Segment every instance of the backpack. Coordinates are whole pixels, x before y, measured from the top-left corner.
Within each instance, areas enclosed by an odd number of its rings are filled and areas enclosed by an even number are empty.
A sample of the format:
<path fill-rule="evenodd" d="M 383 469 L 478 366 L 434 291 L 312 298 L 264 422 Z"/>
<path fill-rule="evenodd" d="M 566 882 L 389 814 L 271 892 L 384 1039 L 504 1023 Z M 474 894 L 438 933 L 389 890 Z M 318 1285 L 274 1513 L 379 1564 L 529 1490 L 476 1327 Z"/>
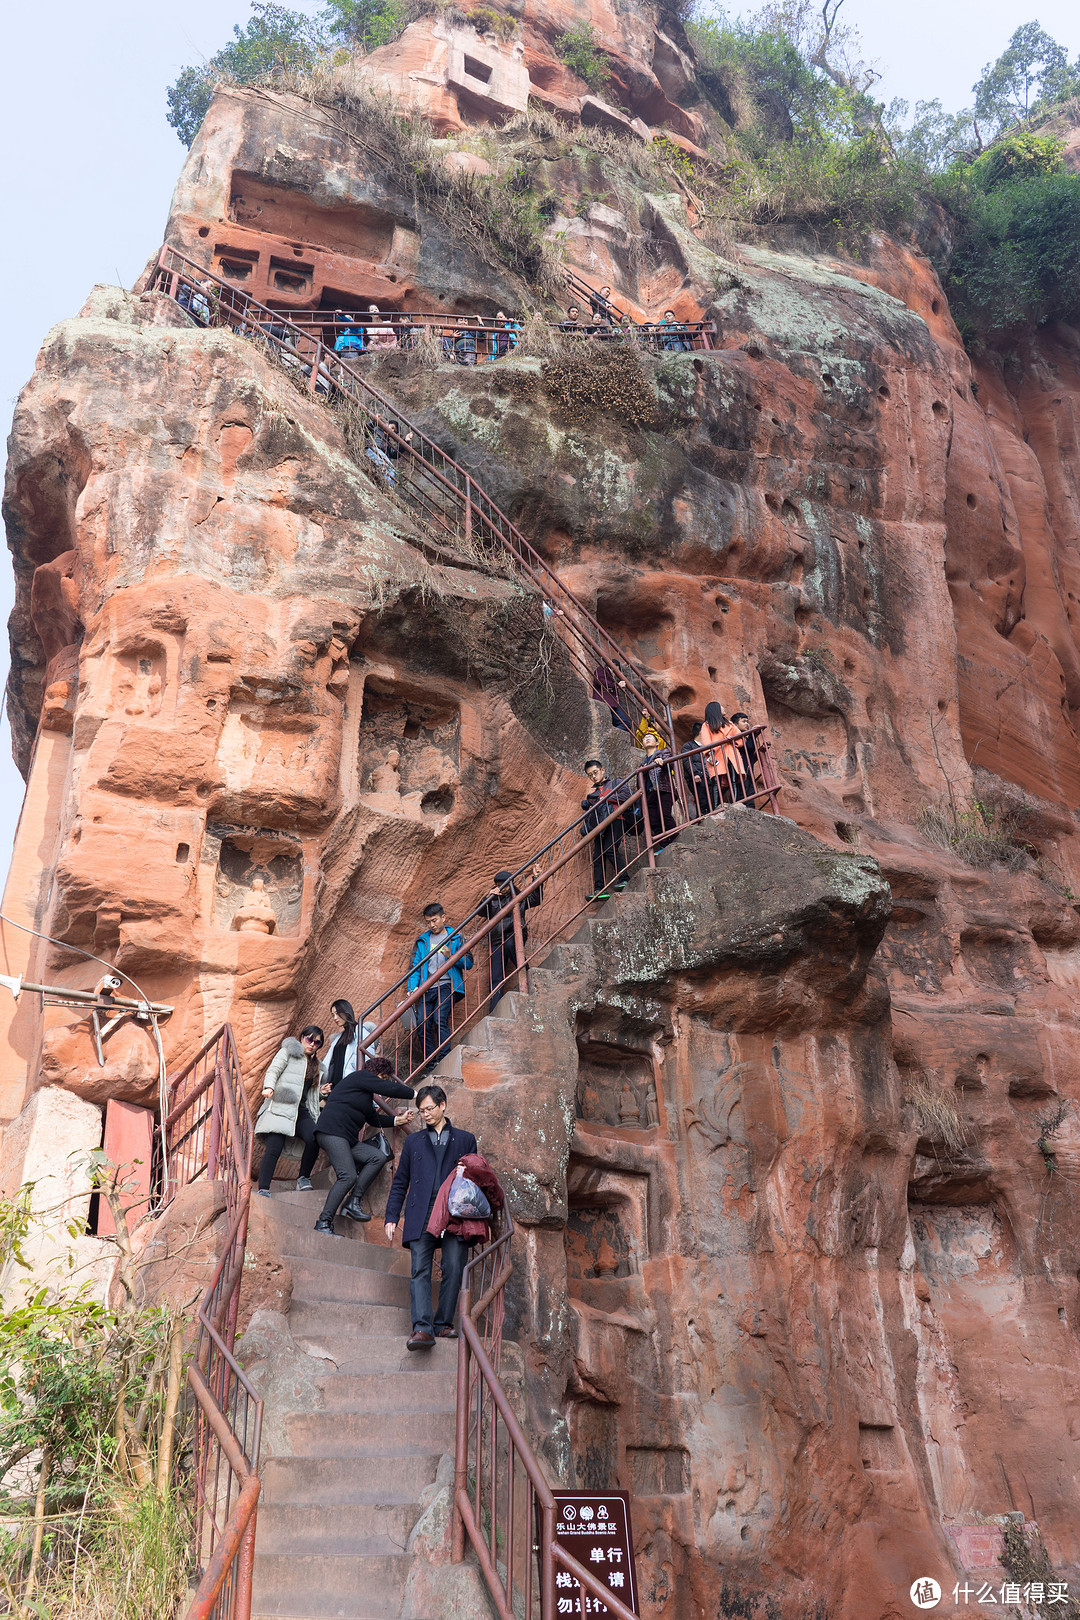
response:
<path fill-rule="evenodd" d="M 461 1219 L 487 1219 L 491 1213 L 490 1205 L 483 1191 L 467 1177 L 463 1175 L 455 1178 L 448 1196 L 448 1209 L 451 1217 Z"/>

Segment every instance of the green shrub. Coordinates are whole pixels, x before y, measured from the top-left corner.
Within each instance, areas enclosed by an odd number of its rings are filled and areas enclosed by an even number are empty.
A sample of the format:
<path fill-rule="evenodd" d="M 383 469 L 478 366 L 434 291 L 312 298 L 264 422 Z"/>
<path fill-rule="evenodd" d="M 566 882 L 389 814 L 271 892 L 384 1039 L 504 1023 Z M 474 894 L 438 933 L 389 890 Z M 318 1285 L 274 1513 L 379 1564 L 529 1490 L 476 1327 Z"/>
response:
<path fill-rule="evenodd" d="M 592 23 L 582 23 L 556 36 L 553 43 L 556 53 L 574 73 L 584 81 L 590 90 L 598 93 L 606 87 L 610 75 L 608 66 L 597 46 Z"/>
<path fill-rule="evenodd" d="M 1002 185 L 1064 171 L 1064 143 L 1052 137 L 1040 136 L 1029 131 L 1021 131 L 997 141 L 969 167 L 969 178 L 984 191 L 989 192 Z"/>
<path fill-rule="evenodd" d="M 10 1279 L 0 1305 L 0 1579 L 11 1613 L 55 1620 L 134 1620 L 175 1613 L 188 1585 L 192 1529 L 188 1502 L 176 1489 L 171 1464 L 177 1448 L 183 1321 L 167 1308 L 143 1309 L 135 1303 L 137 1273 L 115 1173 L 100 1154 L 92 1156 L 94 1179 L 116 1222 L 124 1303 L 115 1311 L 101 1304 L 67 1272 L 25 1297 L 17 1275 L 31 1269 L 23 1251 L 27 1234 L 41 1220 L 30 1212 L 31 1185 L 14 1200 L 0 1199 L 0 1272 Z M 76 1222 L 67 1229 L 74 1239 L 82 1229 Z"/>
<path fill-rule="evenodd" d="M 956 320 L 969 345 L 1001 335 L 1034 329 L 1056 318 L 1074 323 L 1080 316 L 1080 176 L 1063 173 L 1044 173 L 1001 185 L 986 193 L 973 186 L 958 200 L 962 220 L 957 245 L 944 280 Z"/>

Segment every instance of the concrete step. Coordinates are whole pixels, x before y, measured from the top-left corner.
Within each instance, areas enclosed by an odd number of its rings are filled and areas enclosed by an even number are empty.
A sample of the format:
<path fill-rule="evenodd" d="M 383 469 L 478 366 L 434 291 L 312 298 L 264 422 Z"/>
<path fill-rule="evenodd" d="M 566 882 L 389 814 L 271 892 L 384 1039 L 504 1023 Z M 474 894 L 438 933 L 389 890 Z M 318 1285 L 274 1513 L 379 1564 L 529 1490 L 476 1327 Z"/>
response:
<path fill-rule="evenodd" d="M 297 1504 L 348 1509 L 372 1505 L 398 1505 L 415 1502 L 424 1488 L 434 1482 L 440 1455 L 342 1457 L 336 1455 L 317 1457 L 270 1457 L 260 1467 L 262 1486 L 259 1509 L 260 1527 L 264 1504 Z M 257 1547 L 264 1546 L 261 1528 L 257 1531 Z"/>
<path fill-rule="evenodd" d="M 454 1411 L 456 1406 L 456 1367 L 442 1371 L 424 1370 L 424 1353 L 409 1353 L 411 1361 L 421 1363 L 418 1370 L 399 1373 L 326 1374 L 317 1381 L 323 1396 L 323 1412 L 383 1413 L 408 1409 L 429 1412 Z"/>
<path fill-rule="evenodd" d="M 395 1457 L 424 1455 L 433 1448 L 448 1450 L 454 1443 L 455 1412 L 451 1411 L 409 1410 L 383 1414 L 326 1410 L 317 1412 L 294 1414 L 286 1419 L 286 1431 L 293 1456 L 324 1457 L 331 1449 L 337 1457 L 352 1456 L 360 1459 L 391 1454 Z"/>
<path fill-rule="evenodd" d="M 282 1245 L 294 1254 L 328 1260 L 333 1263 L 364 1267 L 408 1276 L 410 1267 L 409 1253 L 398 1245 L 393 1246 L 365 1237 L 366 1226 L 377 1226 L 381 1235 L 382 1225 L 375 1222 L 360 1224 L 340 1218 L 334 1235 L 316 1233 L 313 1228 L 323 1203 L 316 1192 L 280 1196 L 275 1192 L 271 1200 L 261 1200 L 263 1209 L 282 1232 Z M 306 1204 L 300 1200 L 314 1200 Z"/>
<path fill-rule="evenodd" d="M 351 1351 L 358 1350 L 361 1341 L 369 1337 L 386 1337 L 397 1333 L 404 1339 L 410 1334 L 412 1325 L 411 1314 L 406 1306 L 301 1300 L 293 1300 L 290 1310 L 289 1325 L 294 1338 L 299 1340 L 316 1338 Z M 331 1351 L 332 1360 L 340 1357 Z"/>
<path fill-rule="evenodd" d="M 283 1255 L 292 1272 L 293 1284 L 292 1301 L 382 1304 L 407 1308 L 409 1299 L 409 1279 L 404 1275 L 292 1254 L 286 1249 Z"/>
<path fill-rule="evenodd" d="M 404 1503 L 351 1504 L 340 1513 L 328 1512 L 326 1505 L 303 1503 L 261 1503 L 258 1511 L 257 1530 L 260 1549 L 267 1554 L 305 1553 L 334 1554 L 338 1553 L 392 1555 L 404 1552 L 410 1534 L 421 1511 L 420 1504 L 416 1501 Z"/>
<path fill-rule="evenodd" d="M 400 1616 L 411 1559 L 403 1555 L 376 1555 L 255 1553 L 252 1610 L 266 1616 L 320 1616 L 332 1620 L 380 1620 Z"/>
<path fill-rule="evenodd" d="M 439 1340 L 427 1350 L 410 1352 L 406 1349 L 407 1332 L 364 1335 L 357 1331 L 338 1327 L 328 1328 L 320 1322 L 317 1307 L 315 1316 L 302 1317 L 302 1326 L 297 1326 L 297 1314 L 313 1308 L 299 1305 L 290 1314 L 290 1328 L 301 1349 L 310 1355 L 334 1363 L 330 1371 L 340 1374 L 388 1373 L 398 1372 L 404 1375 L 442 1370 L 453 1375 L 457 1364 L 457 1341 Z"/>

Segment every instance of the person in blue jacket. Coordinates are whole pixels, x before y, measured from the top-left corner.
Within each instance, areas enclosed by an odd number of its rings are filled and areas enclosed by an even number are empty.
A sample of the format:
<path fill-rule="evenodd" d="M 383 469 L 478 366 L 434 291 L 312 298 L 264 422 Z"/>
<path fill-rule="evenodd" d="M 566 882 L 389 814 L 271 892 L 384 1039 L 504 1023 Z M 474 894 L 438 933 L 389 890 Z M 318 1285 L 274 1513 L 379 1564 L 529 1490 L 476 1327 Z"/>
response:
<path fill-rule="evenodd" d="M 346 324 L 344 329 L 337 334 L 334 344 L 334 349 L 337 354 L 352 351 L 362 352 L 365 347 L 365 332 L 356 315 L 339 310 L 334 313 L 339 321 Z"/>
<path fill-rule="evenodd" d="M 411 1263 L 410 1295 L 412 1331 L 406 1346 L 411 1351 L 432 1348 L 437 1337 L 452 1339 L 459 1337 L 453 1325 L 462 1276 L 469 1252 L 466 1240 L 446 1232 L 440 1239 L 426 1231 L 438 1191 L 464 1155 L 479 1151 L 472 1133 L 453 1127 L 446 1115 L 447 1097 L 442 1087 L 431 1085 L 420 1088 L 416 1100 L 422 1128 L 406 1137 L 388 1198 L 384 1218 L 387 1241 L 393 1243 L 398 1220 L 404 1206 L 402 1245 L 410 1249 Z M 433 1320 L 431 1276 L 435 1248 L 441 1246 L 442 1281 Z"/>
<path fill-rule="evenodd" d="M 464 969 L 472 969 L 473 957 L 469 953 L 445 972 L 446 964 L 463 945 L 461 934 L 447 928 L 444 911 L 440 903 L 433 902 L 424 907 L 423 916 L 429 927 L 415 940 L 408 983 L 409 993 L 425 985 L 424 995 L 417 1005 L 417 1027 L 419 1031 L 422 1056 L 421 1061 L 429 1065 L 440 1059 L 449 1046 L 453 1001 L 464 995 Z"/>

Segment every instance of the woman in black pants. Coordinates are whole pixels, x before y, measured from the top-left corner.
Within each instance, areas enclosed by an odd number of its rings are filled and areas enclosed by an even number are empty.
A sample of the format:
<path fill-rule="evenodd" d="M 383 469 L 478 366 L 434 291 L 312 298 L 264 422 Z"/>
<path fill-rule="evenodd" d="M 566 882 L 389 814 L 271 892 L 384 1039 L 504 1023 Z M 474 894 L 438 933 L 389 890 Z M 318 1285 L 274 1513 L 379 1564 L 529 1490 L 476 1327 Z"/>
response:
<path fill-rule="evenodd" d="M 299 1039 L 286 1037 L 268 1069 L 263 1086 L 263 1102 L 254 1126 L 254 1135 L 264 1138 L 263 1154 L 259 1172 L 258 1193 L 270 1198 L 270 1188 L 276 1166 L 286 1141 L 298 1136 L 305 1144 L 299 1171 L 301 1182 L 309 1177 L 320 1150 L 314 1136 L 319 1110 L 320 1072 L 319 1053 L 324 1037 L 320 1027 L 312 1025 L 303 1030 Z"/>
<path fill-rule="evenodd" d="M 387 1156 L 375 1145 L 357 1140 L 366 1125 L 384 1129 L 405 1123 L 413 1110 L 405 1110 L 394 1118 L 382 1112 L 375 1103 L 375 1096 L 413 1099 L 414 1091 L 391 1078 L 394 1069 L 388 1059 L 378 1057 L 369 1059 L 364 1069 L 344 1076 L 333 1089 L 316 1124 L 317 1142 L 327 1154 L 336 1176 L 314 1230 L 334 1234 L 333 1220 L 347 1196 L 353 1194 L 341 1214 L 363 1222 L 372 1218 L 362 1208 L 360 1199 L 387 1162 Z"/>

